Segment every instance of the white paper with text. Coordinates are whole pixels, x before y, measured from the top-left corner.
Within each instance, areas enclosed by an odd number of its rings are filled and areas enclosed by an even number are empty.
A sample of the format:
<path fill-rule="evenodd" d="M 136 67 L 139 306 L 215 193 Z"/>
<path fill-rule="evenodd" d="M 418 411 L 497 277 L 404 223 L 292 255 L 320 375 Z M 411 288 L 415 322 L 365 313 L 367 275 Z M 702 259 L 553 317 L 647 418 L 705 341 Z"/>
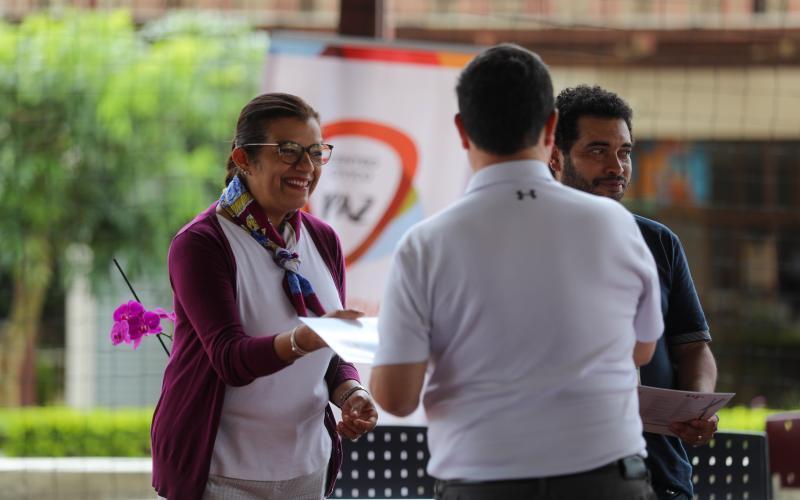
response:
<path fill-rule="evenodd" d="M 696 419 L 705 420 L 714 415 L 717 411 L 728 403 L 735 393 L 707 393 L 666 389 L 644 386 L 638 386 L 640 413 L 644 430 L 648 432 L 675 436 L 668 428 L 672 422 L 685 422 Z"/>

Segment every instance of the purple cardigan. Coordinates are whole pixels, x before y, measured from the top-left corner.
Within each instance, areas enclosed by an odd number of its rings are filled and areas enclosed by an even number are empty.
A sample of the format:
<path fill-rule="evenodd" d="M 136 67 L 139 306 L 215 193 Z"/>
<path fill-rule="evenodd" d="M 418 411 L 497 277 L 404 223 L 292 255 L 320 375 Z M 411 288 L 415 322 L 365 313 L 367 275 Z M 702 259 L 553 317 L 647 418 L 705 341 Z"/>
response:
<path fill-rule="evenodd" d="M 236 264 L 232 250 L 215 213 L 216 202 L 178 232 L 169 248 L 168 269 L 174 295 L 174 306 L 177 317 L 171 355 L 165 370 L 160 399 L 156 407 L 151 430 L 153 469 L 153 486 L 160 496 L 173 500 L 201 498 L 206 486 L 226 386 L 245 386 L 258 377 L 270 375 L 290 365 L 278 358 L 273 345 L 275 336 L 251 337 L 244 332 L 239 316 L 236 297 Z M 339 239 L 330 226 L 307 213 L 301 213 L 301 219 L 333 277 L 343 305 L 345 301 L 345 265 Z M 334 442 L 328 468 L 326 495 L 330 495 L 342 460 L 341 446 L 331 408 L 327 405 L 324 423 Z M 335 356 L 325 376 L 330 392 L 346 380 L 360 380 L 356 368 Z"/>

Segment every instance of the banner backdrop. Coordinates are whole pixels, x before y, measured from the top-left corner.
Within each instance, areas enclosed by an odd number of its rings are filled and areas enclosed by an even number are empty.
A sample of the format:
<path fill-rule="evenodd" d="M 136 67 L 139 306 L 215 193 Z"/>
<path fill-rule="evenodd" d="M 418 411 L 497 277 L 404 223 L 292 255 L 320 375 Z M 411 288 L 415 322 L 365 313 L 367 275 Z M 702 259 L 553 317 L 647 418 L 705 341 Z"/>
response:
<path fill-rule="evenodd" d="M 454 91 L 458 73 L 473 56 L 474 47 L 460 52 L 449 46 L 447 51 L 380 44 L 368 45 L 341 40 L 318 40 L 287 35 L 277 35 L 272 38 L 265 71 L 264 90 L 268 92 L 288 92 L 302 97 L 321 113 L 324 141 L 334 145 L 334 151 L 307 209 L 328 222 L 340 236 L 348 264 L 347 277 L 348 305 L 362 310 L 370 316 L 377 313 L 393 251 L 404 232 L 414 224 L 444 208 L 463 194 L 470 172 L 453 120 L 458 107 Z"/>

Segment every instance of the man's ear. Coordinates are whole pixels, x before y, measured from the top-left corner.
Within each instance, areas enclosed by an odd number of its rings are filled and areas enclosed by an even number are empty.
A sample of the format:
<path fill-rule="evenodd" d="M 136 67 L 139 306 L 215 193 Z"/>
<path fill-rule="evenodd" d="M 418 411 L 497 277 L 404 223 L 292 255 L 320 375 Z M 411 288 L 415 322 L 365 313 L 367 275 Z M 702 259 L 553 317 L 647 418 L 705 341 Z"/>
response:
<path fill-rule="evenodd" d="M 553 147 L 550 160 L 549 159 L 548 166 L 556 180 L 561 181 L 561 177 L 563 173 L 564 156 L 561 151 L 558 147 Z"/>
<path fill-rule="evenodd" d="M 558 120 L 558 110 L 554 109 L 550 116 L 548 118 L 544 125 L 543 131 L 544 139 L 544 146 L 547 147 L 553 146 L 555 142 L 555 133 L 556 127 Z"/>
<path fill-rule="evenodd" d="M 463 149 L 469 149 L 470 144 L 468 136 L 464 127 L 463 121 L 459 112 L 454 117 L 454 122 L 459 134 L 461 141 Z"/>

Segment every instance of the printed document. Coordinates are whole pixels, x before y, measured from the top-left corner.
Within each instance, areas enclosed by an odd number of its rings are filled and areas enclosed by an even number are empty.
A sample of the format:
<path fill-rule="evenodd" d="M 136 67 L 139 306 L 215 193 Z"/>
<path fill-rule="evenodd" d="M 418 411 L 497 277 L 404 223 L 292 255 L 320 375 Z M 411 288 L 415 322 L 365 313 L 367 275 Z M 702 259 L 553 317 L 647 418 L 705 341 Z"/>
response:
<path fill-rule="evenodd" d="M 669 424 L 675 422 L 684 422 L 696 419 L 706 420 L 711 417 L 721 408 L 728 403 L 735 393 L 706 393 L 665 389 L 646 386 L 638 386 L 640 414 L 645 432 L 649 432 L 675 436 L 668 428 Z"/>

